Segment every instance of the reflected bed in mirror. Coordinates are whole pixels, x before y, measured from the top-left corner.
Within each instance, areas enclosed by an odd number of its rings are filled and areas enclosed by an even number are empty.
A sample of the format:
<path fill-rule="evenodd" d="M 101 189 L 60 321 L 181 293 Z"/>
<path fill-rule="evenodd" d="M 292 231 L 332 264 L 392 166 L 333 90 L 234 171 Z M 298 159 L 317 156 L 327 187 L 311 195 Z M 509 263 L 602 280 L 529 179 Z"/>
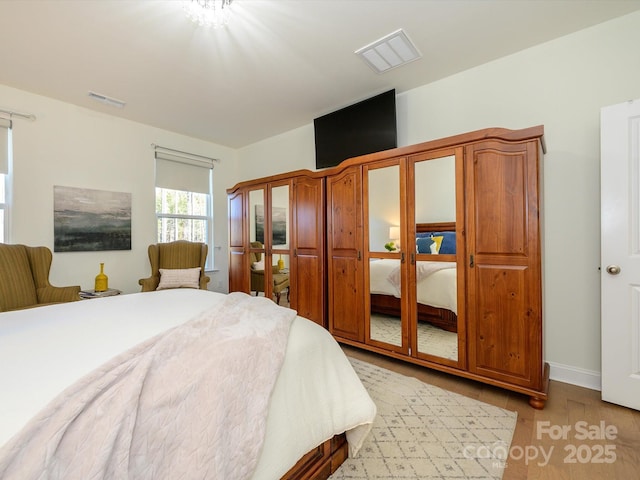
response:
<path fill-rule="evenodd" d="M 448 332 L 457 332 L 457 282 L 456 265 L 454 261 L 436 261 L 418 260 L 416 276 L 417 283 L 418 317 L 419 322 L 425 322 Z M 370 273 L 371 313 L 393 316 L 400 316 L 400 307 L 399 260 L 391 259 L 378 259 L 370 262 Z M 444 244 L 447 249 L 442 254 L 455 254 L 455 222 L 417 224 L 416 228 L 418 237 L 449 237 L 447 242 L 440 242 L 439 249 Z M 453 243 L 453 251 L 449 243 Z"/>
<path fill-rule="evenodd" d="M 417 265 L 418 273 L 417 281 L 418 319 L 451 332 L 457 332 L 457 293 L 456 270 L 454 262 L 441 262 L 419 261 Z M 379 313 L 387 315 L 398 316 L 400 311 L 399 271 L 399 260 L 391 259 L 378 259 L 370 262 L 371 299 L 371 313 Z"/>

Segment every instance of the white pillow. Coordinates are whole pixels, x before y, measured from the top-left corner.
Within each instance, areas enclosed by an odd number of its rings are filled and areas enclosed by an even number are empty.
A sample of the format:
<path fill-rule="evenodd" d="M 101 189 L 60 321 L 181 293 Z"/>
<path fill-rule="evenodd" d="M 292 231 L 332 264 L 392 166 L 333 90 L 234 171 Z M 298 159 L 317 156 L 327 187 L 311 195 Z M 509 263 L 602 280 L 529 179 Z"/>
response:
<path fill-rule="evenodd" d="M 253 262 L 252 267 L 255 270 L 264 270 L 265 265 L 264 264 L 264 260 L 257 262 Z"/>
<path fill-rule="evenodd" d="M 180 269 L 159 269 L 160 275 L 160 281 L 156 290 L 179 288 L 192 288 L 199 289 L 199 283 L 201 267 L 197 267 L 196 268 Z"/>

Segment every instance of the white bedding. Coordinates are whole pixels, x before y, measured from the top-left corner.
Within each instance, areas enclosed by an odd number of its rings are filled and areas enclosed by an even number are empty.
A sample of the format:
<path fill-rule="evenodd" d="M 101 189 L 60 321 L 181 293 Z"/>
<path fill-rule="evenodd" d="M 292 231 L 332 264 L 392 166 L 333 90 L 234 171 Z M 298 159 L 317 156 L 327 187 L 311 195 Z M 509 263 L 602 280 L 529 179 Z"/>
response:
<path fill-rule="evenodd" d="M 89 300 L 0 314 L 0 384 L 3 392 L 0 398 L 0 447 L 57 394 L 69 385 L 118 354 L 154 335 L 186 321 L 220 302 L 226 296 L 202 290 L 178 289 Z M 347 430 L 351 454 L 355 453 L 369 430 L 375 414 L 375 407 L 338 345 L 323 328 L 298 316 L 291 326 L 285 362 L 277 379 L 268 413 L 265 445 L 253 479 L 279 478 L 305 453 L 335 434 Z"/>
<path fill-rule="evenodd" d="M 439 262 L 417 261 L 417 299 L 419 303 L 439 308 L 444 308 L 452 311 L 457 314 L 457 279 L 455 262 Z M 369 262 L 370 274 L 370 294 L 390 295 L 400 298 L 400 286 L 398 282 L 400 266 L 400 261 L 395 259 L 377 259 Z"/>

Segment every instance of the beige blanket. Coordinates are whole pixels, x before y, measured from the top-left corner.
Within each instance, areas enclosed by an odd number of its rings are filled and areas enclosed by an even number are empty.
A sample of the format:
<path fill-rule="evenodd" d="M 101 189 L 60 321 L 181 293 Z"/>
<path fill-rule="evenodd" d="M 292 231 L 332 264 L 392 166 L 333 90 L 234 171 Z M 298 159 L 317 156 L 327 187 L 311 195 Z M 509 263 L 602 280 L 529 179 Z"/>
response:
<path fill-rule="evenodd" d="M 79 480 L 102 479 L 248 479 L 255 468 L 263 442 L 269 398 L 283 361 L 290 326 L 296 312 L 279 307 L 267 299 L 235 293 L 228 296 L 221 308 L 205 312 L 197 318 L 153 338 L 117 357 L 69 388 L 53 401 L 0 451 L 0 479 L 52 479 Z"/>

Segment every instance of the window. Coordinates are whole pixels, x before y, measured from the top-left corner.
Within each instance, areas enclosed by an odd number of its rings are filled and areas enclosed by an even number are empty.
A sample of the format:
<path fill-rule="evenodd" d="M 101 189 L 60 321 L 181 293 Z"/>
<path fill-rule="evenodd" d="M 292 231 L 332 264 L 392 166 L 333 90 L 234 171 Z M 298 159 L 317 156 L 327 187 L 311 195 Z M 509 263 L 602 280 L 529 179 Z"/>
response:
<path fill-rule="evenodd" d="M 206 243 L 209 247 L 207 259 L 206 270 L 213 270 L 213 199 L 212 189 L 213 171 L 213 159 L 203 159 L 199 156 L 156 147 L 156 198 L 157 240 L 159 244 L 179 240 L 185 240 Z"/>
<path fill-rule="evenodd" d="M 209 218 L 208 211 L 209 195 L 195 192 L 182 191 L 156 187 L 156 211 L 158 219 L 158 242 L 163 243 L 181 239 L 199 242 L 207 243 Z"/>
<path fill-rule="evenodd" d="M 8 241 L 9 237 L 9 218 L 8 211 L 9 203 L 10 177 L 11 141 L 11 121 L 0 117 L 0 243 L 4 243 Z"/>

